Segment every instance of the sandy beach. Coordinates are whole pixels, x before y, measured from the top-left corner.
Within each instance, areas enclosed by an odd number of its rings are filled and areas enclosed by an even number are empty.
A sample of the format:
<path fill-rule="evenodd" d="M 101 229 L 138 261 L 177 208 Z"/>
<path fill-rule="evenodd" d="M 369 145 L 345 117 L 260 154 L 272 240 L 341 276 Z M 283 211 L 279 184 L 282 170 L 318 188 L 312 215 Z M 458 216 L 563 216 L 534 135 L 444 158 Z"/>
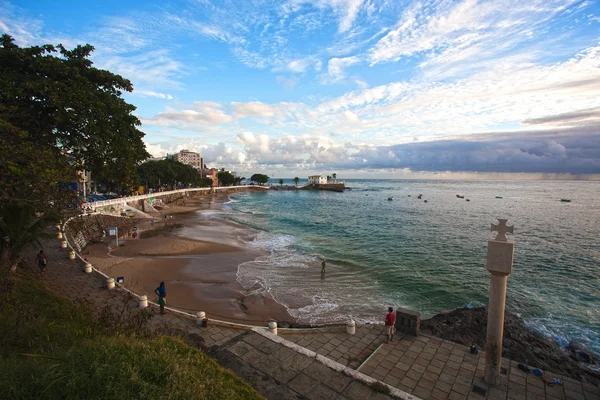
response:
<path fill-rule="evenodd" d="M 253 294 L 252 290 L 245 290 L 235 278 L 240 264 L 264 255 L 262 251 L 241 247 L 234 225 L 221 220 L 208 220 L 201 215 L 204 210 L 220 210 L 223 203 L 229 199 L 227 195 L 213 196 L 205 195 L 186 199 L 170 205 L 163 212 L 162 219 L 159 214 L 154 226 L 147 223 L 139 224 L 139 235 L 136 239 L 126 238 L 119 248 L 112 249 L 114 242 L 90 244 L 86 249 L 87 259 L 109 276 L 125 278 L 125 286 L 152 299 L 156 298 L 154 291 L 163 280 L 167 288 L 167 306 L 195 314 L 199 311 L 205 311 L 210 318 L 250 324 L 263 325 L 271 320 L 290 323 L 296 322 L 284 306 L 276 302 L 272 297 L 262 294 Z M 185 233 L 193 228 L 194 238 L 185 237 Z M 207 240 L 199 240 L 199 235 Z"/>

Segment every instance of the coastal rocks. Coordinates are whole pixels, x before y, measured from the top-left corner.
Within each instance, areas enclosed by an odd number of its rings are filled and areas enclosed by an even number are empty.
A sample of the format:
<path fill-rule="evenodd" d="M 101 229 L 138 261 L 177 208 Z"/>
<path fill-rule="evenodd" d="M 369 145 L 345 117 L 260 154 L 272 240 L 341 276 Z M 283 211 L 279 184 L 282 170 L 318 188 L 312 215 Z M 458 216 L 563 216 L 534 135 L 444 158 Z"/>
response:
<path fill-rule="evenodd" d="M 594 371 L 579 363 L 588 358 L 593 361 L 590 353 L 579 347 L 579 351 L 572 349 L 562 349 L 555 343 L 531 331 L 518 316 L 506 310 L 504 328 L 503 356 L 517 362 L 565 375 L 580 380 L 586 380 L 595 384 L 600 383 L 600 373 Z M 480 307 L 472 309 L 465 308 L 439 314 L 430 319 L 421 321 L 421 328 L 423 332 L 467 346 L 476 344 L 481 348 L 485 347 L 487 320 L 487 307 Z"/>

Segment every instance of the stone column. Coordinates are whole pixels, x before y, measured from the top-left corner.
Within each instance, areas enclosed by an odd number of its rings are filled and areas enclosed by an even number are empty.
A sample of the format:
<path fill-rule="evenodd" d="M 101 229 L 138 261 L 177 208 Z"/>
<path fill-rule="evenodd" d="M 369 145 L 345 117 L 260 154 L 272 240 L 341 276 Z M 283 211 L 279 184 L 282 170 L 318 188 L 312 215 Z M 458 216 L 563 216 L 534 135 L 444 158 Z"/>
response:
<path fill-rule="evenodd" d="M 500 382 L 500 374 L 502 362 L 502 355 L 503 333 L 506 293 L 508 275 L 512 272 L 514 248 L 514 241 L 508 240 L 505 234 L 508 232 L 513 233 L 513 226 L 506 226 L 506 219 L 499 219 L 498 225 L 492 224 L 490 230 L 498 232 L 495 239 L 488 240 L 488 251 L 486 268 L 491 274 L 486 343 L 485 350 L 485 381 L 491 385 L 498 385 Z"/>

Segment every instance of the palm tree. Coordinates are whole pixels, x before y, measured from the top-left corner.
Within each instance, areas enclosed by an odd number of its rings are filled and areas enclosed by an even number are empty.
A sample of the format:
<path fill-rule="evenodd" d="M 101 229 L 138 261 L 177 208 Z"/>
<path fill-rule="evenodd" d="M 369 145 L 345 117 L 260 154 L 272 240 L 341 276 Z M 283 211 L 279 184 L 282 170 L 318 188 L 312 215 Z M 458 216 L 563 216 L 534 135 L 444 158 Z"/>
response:
<path fill-rule="evenodd" d="M 284 182 L 284 180 L 283 179 L 279 179 L 279 183 L 281 187 L 282 186 Z"/>
<path fill-rule="evenodd" d="M 296 186 L 298 185 L 300 179 L 298 178 L 300 177 L 294 177 L 293 180 Z"/>
<path fill-rule="evenodd" d="M 332 176 L 335 181 L 337 177 L 337 174 L 335 173 L 333 173 Z"/>
<path fill-rule="evenodd" d="M 8 262 L 11 271 L 16 271 L 17 266 L 21 260 L 23 251 L 28 247 L 36 246 L 41 247 L 40 238 L 52 238 L 53 235 L 43 232 L 48 225 L 59 221 L 59 216 L 55 214 L 45 213 L 40 216 L 36 216 L 34 209 L 31 205 L 22 203 L 11 203 L 4 207 L 0 221 L 0 262 Z"/>

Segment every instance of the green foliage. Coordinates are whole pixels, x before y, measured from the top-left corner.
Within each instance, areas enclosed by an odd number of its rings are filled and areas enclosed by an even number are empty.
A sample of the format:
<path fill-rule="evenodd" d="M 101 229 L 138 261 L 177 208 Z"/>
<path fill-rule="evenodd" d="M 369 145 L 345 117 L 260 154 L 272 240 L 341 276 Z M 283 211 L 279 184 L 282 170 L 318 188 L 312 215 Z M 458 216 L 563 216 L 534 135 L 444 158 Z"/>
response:
<path fill-rule="evenodd" d="M 5 278 L 0 280 L 0 335 L 0 397 L 15 399 L 179 399 L 262 399 L 257 393 L 230 372 L 225 370 L 197 349 L 189 346 L 181 339 L 163 336 L 141 336 L 114 326 L 106 326 L 103 320 L 96 318 L 87 304 L 73 306 L 66 300 L 47 291 L 39 281 L 26 273 L 18 273 L 8 285 Z M 11 292 L 4 291 L 8 287 L 12 288 Z"/>
<path fill-rule="evenodd" d="M 333 173 L 332 176 L 334 180 L 337 178 L 337 174 L 335 173 Z"/>
<path fill-rule="evenodd" d="M 176 186 L 177 185 L 190 186 L 206 186 L 206 180 L 201 179 L 200 175 L 196 169 L 189 165 L 170 159 L 155 161 L 148 161 L 138 166 L 138 170 L 140 182 L 145 185 L 151 187 L 156 187 L 164 185 Z"/>
<path fill-rule="evenodd" d="M 297 186 L 300 180 L 299 177 L 294 177 L 293 180 L 296 186 Z"/>
<path fill-rule="evenodd" d="M 252 180 L 250 181 L 256 182 L 262 185 L 263 184 L 267 183 L 269 181 L 269 177 L 267 175 L 261 174 L 253 174 L 250 179 Z"/>
<path fill-rule="evenodd" d="M 130 81 L 108 71 L 94 68 L 89 58 L 94 49 L 91 45 L 79 46 L 70 51 L 61 45 L 47 45 L 22 48 L 16 45 L 10 36 L 3 35 L 0 41 L 0 119 L 21 131 L 26 132 L 38 148 L 68 152 L 74 168 L 81 167 L 85 161 L 85 168 L 109 187 L 123 186 L 130 187 L 137 183 L 136 164 L 149 157 L 142 140 L 144 133 L 136 129 L 141 123 L 133 113 L 135 107 L 125 102 L 121 96 L 122 91 L 133 91 Z"/>
<path fill-rule="evenodd" d="M 21 258 L 21 254 L 28 246 L 36 246 L 41 247 L 40 238 L 51 236 L 43 231 L 48 225 L 59 221 L 59 217 L 56 214 L 48 213 L 36 216 L 33 208 L 30 204 L 13 202 L 4 205 L 0 219 L 0 263 L 7 263 L 14 271 Z"/>
<path fill-rule="evenodd" d="M 219 182 L 224 186 L 228 186 L 232 185 L 236 182 L 236 178 L 230 173 L 225 171 L 219 171 L 217 175 Z"/>
<path fill-rule="evenodd" d="M 0 212 L 6 204 L 14 201 L 25 202 L 33 206 L 37 210 L 45 210 L 52 209 L 57 212 L 62 211 L 67 204 L 73 202 L 77 194 L 74 190 L 64 184 L 76 180 L 75 168 L 71 166 L 66 155 L 54 147 L 43 147 L 38 145 L 27 132 L 18 129 L 0 118 Z"/>
<path fill-rule="evenodd" d="M 283 179 L 279 179 L 278 182 L 280 185 L 281 187 L 284 183 L 284 180 Z"/>

